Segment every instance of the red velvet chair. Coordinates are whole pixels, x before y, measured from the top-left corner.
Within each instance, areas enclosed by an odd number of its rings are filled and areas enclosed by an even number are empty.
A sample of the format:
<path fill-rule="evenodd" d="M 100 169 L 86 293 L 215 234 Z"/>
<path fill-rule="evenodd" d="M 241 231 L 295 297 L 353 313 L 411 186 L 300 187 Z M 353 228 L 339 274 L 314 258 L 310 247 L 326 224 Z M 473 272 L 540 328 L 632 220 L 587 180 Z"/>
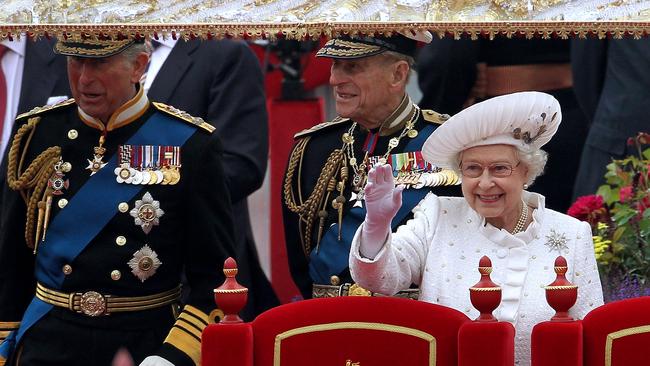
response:
<path fill-rule="evenodd" d="M 604 365 L 609 366 L 650 365 L 650 297 L 642 297 L 609 303 L 593 310 L 583 319 L 584 337 L 584 366 Z"/>
<path fill-rule="evenodd" d="M 532 366 L 611 366 L 650 365 L 650 297 L 642 297 L 609 303 L 592 310 L 582 321 L 562 322 L 546 322 L 538 324 L 533 330 L 532 339 Z"/>

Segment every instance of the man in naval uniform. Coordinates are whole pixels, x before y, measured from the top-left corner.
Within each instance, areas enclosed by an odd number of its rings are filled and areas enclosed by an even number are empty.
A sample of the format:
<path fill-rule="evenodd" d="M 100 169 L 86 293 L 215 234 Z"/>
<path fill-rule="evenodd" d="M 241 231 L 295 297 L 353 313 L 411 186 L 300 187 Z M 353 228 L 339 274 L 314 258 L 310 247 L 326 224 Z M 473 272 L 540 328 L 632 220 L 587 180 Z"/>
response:
<path fill-rule="evenodd" d="M 0 363 L 27 365 L 108 365 L 119 348 L 127 348 L 136 363 L 145 366 L 198 365 L 200 360 L 200 339 L 202 330 L 217 313 L 211 291 L 224 280 L 220 270 L 224 260 L 233 254 L 231 207 L 221 161 L 221 144 L 211 134 L 214 128 L 202 120 L 169 106 L 149 101 L 139 83 L 148 61 L 148 55 L 143 42 L 130 39 L 104 39 L 71 37 L 56 44 L 55 52 L 68 56 L 67 65 L 73 99 L 17 116 L 18 127 L 8 157 L 7 180 L 0 235 L 0 337 L 5 338 L 0 347 Z M 192 290 L 184 306 L 179 308 L 181 273 L 184 269 Z"/>
<path fill-rule="evenodd" d="M 350 244 L 356 230 L 365 217 L 363 190 L 369 168 L 380 161 L 391 164 L 398 183 L 406 187 L 401 211 L 393 222 L 393 229 L 404 223 L 412 216 L 411 211 L 428 192 L 432 191 L 439 195 L 459 195 L 458 179 L 451 171 L 439 169 L 423 160 L 421 153 L 422 144 L 431 132 L 448 117 L 429 110 L 420 110 L 405 91 L 418 41 L 429 42 L 432 36 L 429 32 L 397 34 L 391 37 L 346 36 L 330 40 L 316 55 L 333 59 L 330 79 L 336 103 L 337 116 L 333 121 L 322 123 L 295 135 L 296 142 L 289 159 L 283 186 L 283 217 L 288 256 L 291 273 L 304 298 L 319 297 L 366 293 L 363 289 L 351 283 L 348 262 Z M 402 294 L 407 297 L 418 294 Z"/>

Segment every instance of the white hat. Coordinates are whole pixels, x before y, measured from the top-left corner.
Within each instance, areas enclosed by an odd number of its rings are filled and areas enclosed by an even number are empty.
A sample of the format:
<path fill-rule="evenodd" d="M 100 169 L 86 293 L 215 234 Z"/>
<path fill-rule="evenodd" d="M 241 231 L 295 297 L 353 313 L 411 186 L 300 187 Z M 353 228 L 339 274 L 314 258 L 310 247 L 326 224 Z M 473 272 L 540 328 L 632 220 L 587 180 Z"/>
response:
<path fill-rule="evenodd" d="M 441 167 L 452 168 L 458 153 L 472 147 L 486 145 L 503 144 L 526 147 L 533 149 L 539 148 L 548 142 L 557 130 L 561 121 L 561 112 L 559 102 L 551 95 L 540 92 L 519 92 L 495 97 L 468 107 L 450 118 L 433 132 L 424 143 L 423 150 L 423 156 L 428 162 Z"/>

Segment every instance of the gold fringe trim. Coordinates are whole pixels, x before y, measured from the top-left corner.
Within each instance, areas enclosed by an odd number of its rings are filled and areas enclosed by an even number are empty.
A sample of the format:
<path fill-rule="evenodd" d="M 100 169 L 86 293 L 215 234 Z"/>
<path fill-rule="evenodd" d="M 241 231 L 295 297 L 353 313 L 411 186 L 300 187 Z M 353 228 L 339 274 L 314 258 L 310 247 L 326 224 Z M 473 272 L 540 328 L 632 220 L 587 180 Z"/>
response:
<path fill-rule="evenodd" d="M 161 37 L 184 38 L 219 39 L 227 37 L 256 39 L 263 38 L 273 40 L 279 37 L 293 39 L 318 38 L 322 36 L 331 37 L 343 34 L 376 34 L 388 35 L 399 32 L 430 30 L 442 38 L 447 35 L 458 39 L 464 34 L 468 34 L 473 40 L 483 36 L 492 39 L 498 35 L 504 35 L 509 38 L 516 34 L 522 34 L 527 38 L 540 37 L 546 40 L 554 36 L 564 39 L 571 37 L 585 38 L 591 35 L 601 39 L 609 37 L 616 39 L 627 37 L 638 39 L 647 36 L 650 31 L 650 21 L 578 21 L 574 22 L 552 21 L 506 21 L 484 22 L 348 22 L 260 23 L 217 23 L 175 24 L 149 23 L 133 24 L 125 23 L 103 24 L 10 24 L 0 25 L 0 40 L 19 38 L 23 33 L 32 38 L 47 37 L 69 38 L 84 35 L 98 40 L 100 36 L 159 39 Z"/>

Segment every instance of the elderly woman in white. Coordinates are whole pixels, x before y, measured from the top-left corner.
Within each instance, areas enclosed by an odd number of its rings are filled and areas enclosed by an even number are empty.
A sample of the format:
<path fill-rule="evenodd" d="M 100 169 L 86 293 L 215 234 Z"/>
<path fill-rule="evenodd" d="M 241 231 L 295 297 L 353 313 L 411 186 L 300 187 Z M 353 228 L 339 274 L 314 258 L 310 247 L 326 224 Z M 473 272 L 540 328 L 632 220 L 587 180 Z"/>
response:
<path fill-rule="evenodd" d="M 513 323 L 516 329 L 515 348 L 517 363 L 521 365 L 530 363 L 530 335 L 534 324 L 550 319 L 555 312 L 546 304 L 544 286 L 555 280 L 554 261 L 558 255 L 565 256 L 569 265 L 568 279 L 579 286 L 578 299 L 570 314 L 578 319 L 604 302 L 594 254 L 591 231 L 588 224 L 544 207 L 544 196 L 524 191 L 543 170 L 547 157 L 540 147 L 549 141 L 559 126 L 561 115 L 559 103 L 550 95 L 537 92 L 524 92 L 493 98 L 465 109 L 440 126 L 425 142 L 423 153 L 426 159 L 436 165 L 455 169 L 462 177 L 463 198 L 439 197 L 429 193 L 414 210 L 414 218 L 391 234 L 390 221 L 401 204 L 401 186 L 395 187 L 391 167 L 387 165 L 375 167 L 369 172 L 369 181 L 365 189 L 367 214 L 353 241 L 350 259 L 352 276 L 358 284 L 372 291 L 391 295 L 416 283 L 421 289 L 421 300 L 452 307 L 474 318 L 479 315 L 470 302 L 468 289 L 479 280 L 478 263 L 483 254 L 490 257 L 493 265 L 492 280 L 502 287 L 502 301 L 494 314 L 499 320 Z"/>

